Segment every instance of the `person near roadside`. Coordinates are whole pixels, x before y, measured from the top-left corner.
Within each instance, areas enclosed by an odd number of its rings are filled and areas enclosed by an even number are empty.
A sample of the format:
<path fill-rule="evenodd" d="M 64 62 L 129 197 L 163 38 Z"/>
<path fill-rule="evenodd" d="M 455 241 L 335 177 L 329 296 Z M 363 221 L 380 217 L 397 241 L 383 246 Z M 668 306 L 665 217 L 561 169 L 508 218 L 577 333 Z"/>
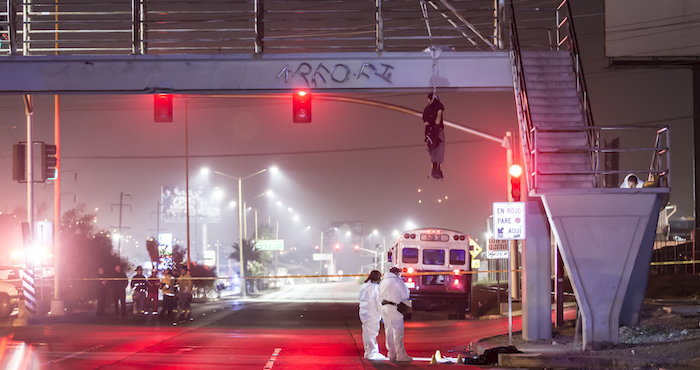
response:
<path fill-rule="evenodd" d="M 168 268 L 164 277 L 161 281 L 159 285 L 161 290 L 163 294 L 163 304 L 159 317 L 162 321 L 167 317 L 172 318 L 174 309 L 175 299 L 175 279 L 172 270 Z"/>
<path fill-rule="evenodd" d="M 158 273 L 157 269 L 153 268 L 150 276 L 148 279 L 146 305 L 146 311 L 148 311 L 152 304 L 152 314 L 157 316 L 158 312 L 158 308 L 159 288 L 160 280 L 158 277 Z"/>
<path fill-rule="evenodd" d="M 136 275 L 133 276 L 131 282 L 132 293 L 132 297 L 134 308 L 134 313 L 137 314 L 143 315 L 146 309 L 146 298 L 148 286 L 147 278 L 143 275 L 143 270 L 142 266 L 137 266 L 136 271 Z"/>
<path fill-rule="evenodd" d="M 392 267 L 382 280 L 379 286 L 379 296 L 382 305 L 381 309 L 382 317 L 385 326 L 386 348 L 387 346 L 389 360 L 399 362 L 407 362 L 412 361 L 412 357 L 407 354 L 404 345 L 404 315 L 399 310 L 402 305 L 405 307 L 404 301 L 408 300 L 410 293 L 401 276 L 401 270 L 396 267 Z"/>
<path fill-rule="evenodd" d="M 192 290 L 193 284 L 191 275 L 186 265 L 182 265 L 180 268 L 180 277 L 178 278 L 179 294 L 180 315 L 179 318 L 180 321 L 185 320 L 191 320 L 191 312 Z"/>
<path fill-rule="evenodd" d="M 114 269 L 113 278 L 115 278 L 111 281 L 113 297 L 114 297 L 115 311 L 116 316 L 126 317 L 126 288 L 128 285 L 128 279 L 126 275 L 122 270 L 121 265 L 117 264 Z"/>
<path fill-rule="evenodd" d="M 377 337 L 379 333 L 381 317 L 381 303 L 379 299 L 379 286 L 381 279 L 381 272 L 374 270 L 370 272 L 364 283 L 360 286 L 359 297 L 359 316 L 362 323 L 362 334 L 364 349 L 364 358 L 371 360 L 386 360 L 387 358 L 380 353 L 377 341 Z"/>

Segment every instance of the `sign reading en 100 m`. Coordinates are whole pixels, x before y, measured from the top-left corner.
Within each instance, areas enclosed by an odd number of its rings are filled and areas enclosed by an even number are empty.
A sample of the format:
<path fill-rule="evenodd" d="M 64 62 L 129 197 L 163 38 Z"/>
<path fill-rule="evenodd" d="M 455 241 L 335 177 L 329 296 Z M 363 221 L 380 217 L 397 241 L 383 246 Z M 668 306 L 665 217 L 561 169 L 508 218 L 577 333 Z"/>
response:
<path fill-rule="evenodd" d="M 523 202 L 493 202 L 493 217 L 494 239 L 499 240 L 518 240 L 525 239 L 525 206 Z"/>

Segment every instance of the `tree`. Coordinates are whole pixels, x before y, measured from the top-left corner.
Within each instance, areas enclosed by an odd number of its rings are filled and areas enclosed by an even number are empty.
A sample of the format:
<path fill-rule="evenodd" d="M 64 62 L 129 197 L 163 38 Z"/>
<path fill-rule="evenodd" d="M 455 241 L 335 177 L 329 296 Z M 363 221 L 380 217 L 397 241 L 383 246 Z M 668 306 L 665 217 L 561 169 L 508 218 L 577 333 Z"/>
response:
<path fill-rule="evenodd" d="M 114 250 L 111 235 L 107 230 L 99 230 L 94 222 L 96 215 L 85 211 L 85 205 L 81 204 L 63 213 L 60 224 L 60 234 L 62 249 L 59 262 L 64 268 L 65 274 L 64 284 L 61 288 L 68 308 L 74 308 L 86 305 L 96 296 L 96 283 L 94 279 L 97 275 L 98 266 L 104 268 L 106 274 L 110 274 L 118 263 L 125 272 L 130 266 L 128 259 L 119 257 Z"/>
<path fill-rule="evenodd" d="M 276 229 L 273 227 L 268 223 L 266 224 L 259 224 L 258 229 L 258 239 L 263 240 L 267 240 L 276 239 Z"/>
<path fill-rule="evenodd" d="M 248 263 L 251 261 L 257 261 L 263 263 L 269 263 L 272 259 L 272 254 L 268 251 L 260 251 L 255 248 L 256 243 L 252 238 L 248 240 L 243 239 L 243 255 L 244 263 Z M 240 257 L 240 251 L 238 243 L 234 243 L 231 247 L 233 248 L 233 252 L 230 254 L 229 258 L 239 261 Z"/>
<path fill-rule="evenodd" d="M 151 261 L 155 267 L 156 268 L 157 268 L 159 260 L 160 260 L 160 255 L 158 246 L 158 242 L 153 238 L 152 237 L 146 240 L 146 248 L 148 252 Z"/>
<path fill-rule="evenodd" d="M 272 260 L 272 254 L 268 251 L 261 251 L 256 249 L 256 243 L 252 238 L 248 240 L 243 240 L 243 258 L 244 260 L 241 266 L 246 266 L 246 276 L 256 276 L 256 273 L 263 263 L 270 263 Z M 235 250 L 230 254 L 229 258 L 233 259 L 240 262 L 240 249 L 238 243 L 234 243 L 231 247 Z M 249 286 L 254 284 L 247 283 Z"/>

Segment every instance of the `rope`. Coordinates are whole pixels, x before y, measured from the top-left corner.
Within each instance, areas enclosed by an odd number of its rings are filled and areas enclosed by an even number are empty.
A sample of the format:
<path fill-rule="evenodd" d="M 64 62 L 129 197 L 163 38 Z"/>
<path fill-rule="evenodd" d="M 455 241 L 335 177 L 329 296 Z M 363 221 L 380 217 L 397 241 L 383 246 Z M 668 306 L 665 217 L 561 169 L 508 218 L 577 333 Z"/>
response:
<path fill-rule="evenodd" d="M 433 58 L 432 69 L 431 82 L 433 89 L 433 93 L 436 94 L 436 77 L 437 59 L 439 55 L 439 50 L 436 49 L 433 40 L 432 32 L 430 27 L 428 14 L 427 9 L 426 0 L 421 0 L 420 3 L 422 15 L 426 26 L 430 42 L 430 53 L 432 60 Z"/>

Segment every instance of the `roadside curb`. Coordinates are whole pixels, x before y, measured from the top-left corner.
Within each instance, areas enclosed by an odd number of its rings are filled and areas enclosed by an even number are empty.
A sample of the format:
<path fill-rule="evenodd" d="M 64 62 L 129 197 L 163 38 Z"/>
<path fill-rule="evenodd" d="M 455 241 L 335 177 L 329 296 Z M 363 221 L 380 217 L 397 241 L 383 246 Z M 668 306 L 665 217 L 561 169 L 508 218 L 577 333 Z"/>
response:
<path fill-rule="evenodd" d="M 644 358 L 629 358 L 605 356 L 557 356 L 548 354 L 536 353 L 522 353 L 518 354 L 498 354 L 498 366 L 510 368 L 625 368 L 646 367 L 650 366 L 650 361 Z"/>

